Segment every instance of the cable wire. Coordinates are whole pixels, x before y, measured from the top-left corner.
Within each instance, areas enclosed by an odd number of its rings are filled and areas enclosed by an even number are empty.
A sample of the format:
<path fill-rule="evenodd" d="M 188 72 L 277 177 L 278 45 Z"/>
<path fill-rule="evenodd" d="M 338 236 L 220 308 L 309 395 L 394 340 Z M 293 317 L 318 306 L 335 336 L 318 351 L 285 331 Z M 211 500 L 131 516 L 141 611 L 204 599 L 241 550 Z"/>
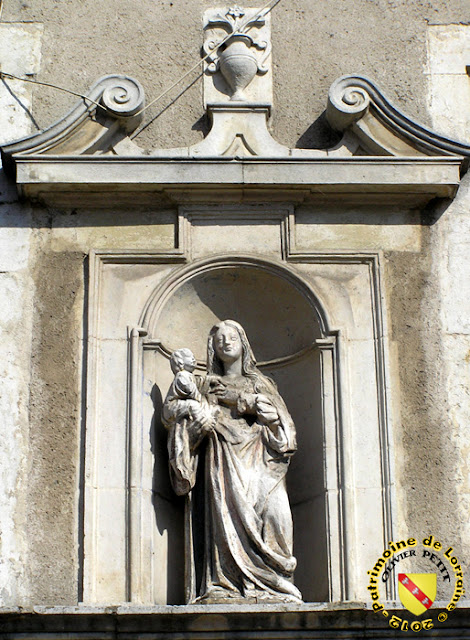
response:
<path fill-rule="evenodd" d="M 215 52 L 211 52 L 206 55 L 185 73 L 175 82 L 147 105 L 134 115 L 139 115 L 161 99 L 196 69 Z M 277 4 L 281 3 L 281 0 L 275 0 L 275 1 L 270 8 L 271 0 L 258 12 L 257 17 L 261 17 L 264 11 L 266 11 L 265 15 L 271 12 Z M 214 51 L 218 50 L 226 42 L 235 34 L 231 33 L 222 39 L 217 46 Z M 251 18 L 247 18 L 245 22 L 240 26 L 239 31 L 243 31 L 243 30 L 251 20 Z M 247 31 L 248 31 L 253 27 L 249 27 Z"/>
<path fill-rule="evenodd" d="M 166 95 L 202 64 L 235 34 L 229 34 L 220 41 L 214 51 L 206 55 L 193 66 L 168 88 L 160 94 L 147 105 L 131 116 L 120 116 L 123 117 L 135 117 L 140 115 L 147 110 Z M 105 112 L 109 111 L 105 106 L 85 95 L 63 87 L 50 83 L 17 76 L 0 70 L 0 79 L 7 78 L 21 81 L 48 87 L 73 95 L 89 102 L 104 110 Z M 282 0 L 275 0 L 272 4 L 271 0 L 258 12 L 257 17 L 270 13 Z M 248 27 L 247 31 L 243 31 L 252 18 L 248 18 L 240 26 L 238 30 L 246 33 L 253 27 Z M 0 0 L 0 22 L 3 9 L 4 1 Z"/>
<path fill-rule="evenodd" d="M 71 90 L 49 83 L 28 78 L 22 78 L 9 73 L 4 72 L 0 70 L 0 78 L 6 78 L 13 79 L 40 85 L 56 89 L 81 98 L 88 101 L 93 104 L 107 112 L 109 110 L 104 106 L 87 96 Z"/>

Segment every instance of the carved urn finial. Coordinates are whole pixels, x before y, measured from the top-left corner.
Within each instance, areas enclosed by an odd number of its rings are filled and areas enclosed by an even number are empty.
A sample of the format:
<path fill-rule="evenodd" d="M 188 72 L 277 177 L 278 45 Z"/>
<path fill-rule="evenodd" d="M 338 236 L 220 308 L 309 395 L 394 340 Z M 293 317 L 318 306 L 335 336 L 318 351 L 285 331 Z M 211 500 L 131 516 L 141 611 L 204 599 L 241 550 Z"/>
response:
<path fill-rule="evenodd" d="M 220 69 L 225 79 L 232 90 L 231 100 L 244 100 L 245 98 L 243 91 L 250 83 L 258 72 L 258 62 L 256 56 L 250 51 L 251 41 L 249 37 L 241 34 L 236 34 L 228 40 L 225 44 L 221 46 L 218 53 Z"/>
<path fill-rule="evenodd" d="M 263 39 L 261 30 L 266 22 L 266 11 L 254 10 L 245 10 L 236 5 L 225 11 L 217 10 L 212 15 L 207 17 L 205 24 L 206 38 L 203 49 L 207 59 L 207 69 L 209 73 L 214 74 L 220 71 L 228 86 L 231 100 L 242 101 L 247 99 L 244 92 L 257 74 L 262 75 L 266 74 L 269 68 L 265 64 L 270 52 L 270 44 L 268 40 Z"/>

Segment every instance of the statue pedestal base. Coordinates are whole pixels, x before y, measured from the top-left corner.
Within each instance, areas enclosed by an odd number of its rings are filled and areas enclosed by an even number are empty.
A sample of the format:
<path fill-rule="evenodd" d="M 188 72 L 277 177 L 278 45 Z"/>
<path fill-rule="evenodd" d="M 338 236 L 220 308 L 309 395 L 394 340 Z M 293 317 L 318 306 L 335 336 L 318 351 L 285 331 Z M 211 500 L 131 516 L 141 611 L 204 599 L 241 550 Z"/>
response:
<path fill-rule="evenodd" d="M 290 604 L 295 606 L 301 603 L 295 598 L 287 594 L 283 596 L 280 594 L 279 596 L 273 595 L 267 592 L 258 591 L 254 590 L 247 593 L 244 597 L 235 593 L 231 594 L 229 591 L 221 589 L 217 591 L 213 590 L 207 595 L 197 599 L 192 606 L 197 605 L 221 605 L 225 607 L 235 605 L 263 605 L 267 604 L 280 605 Z"/>

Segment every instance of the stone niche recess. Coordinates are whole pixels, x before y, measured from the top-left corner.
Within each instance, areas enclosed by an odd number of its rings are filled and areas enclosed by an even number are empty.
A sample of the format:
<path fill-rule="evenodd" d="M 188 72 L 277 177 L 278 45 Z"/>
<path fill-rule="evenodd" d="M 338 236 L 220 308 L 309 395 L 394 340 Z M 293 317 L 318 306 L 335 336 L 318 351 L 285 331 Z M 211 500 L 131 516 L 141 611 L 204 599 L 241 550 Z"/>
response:
<path fill-rule="evenodd" d="M 166 463 L 166 434 L 159 420 L 162 399 L 172 380 L 166 356 L 176 345 L 191 344 L 198 361 L 204 364 L 208 329 L 216 322 L 226 318 L 236 318 L 246 330 L 263 371 L 275 380 L 296 424 L 298 434 L 299 452 L 294 456 L 288 476 L 288 487 L 295 525 L 298 566 L 296 581 L 307 600 L 329 600 L 329 589 L 326 536 L 326 519 L 327 497 L 325 490 L 323 455 L 321 349 L 334 349 L 334 337 L 329 335 L 322 308 L 309 287 L 300 278 L 273 263 L 248 258 L 244 259 L 213 259 L 194 266 L 178 275 L 170 290 L 165 285 L 150 302 L 142 325 L 148 326 L 148 335 L 157 338 L 158 342 L 144 341 L 144 381 L 154 381 L 152 398 L 155 410 L 155 459 L 153 492 L 157 530 L 167 529 L 172 548 L 164 549 L 172 559 L 171 566 L 180 568 L 175 575 L 181 575 L 184 556 L 181 525 L 180 508 L 172 496 Z M 169 570 L 166 587 L 170 601 L 182 601 L 181 579 L 177 583 Z"/>
<path fill-rule="evenodd" d="M 200 144 L 176 149 L 141 150 L 128 136 L 142 122 L 143 90 L 137 81 L 120 75 L 102 78 L 66 117 L 44 132 L 2 147 L 3 166 L 16 181 L 20 195 L 56 208 L 76 209 L 78 218 L 87 211 L 126 211 L 137 220 L 141 211 L 152 218 L 152 234 L 162 241 L 148 250 L 90 248 L 86 358 L 83 529 L 78 536 L 83 574 L 82 602 L 94 605 L 128 603 L 150 605 L 185 604 L 188 595 L 184 524 L 185 501 L 174 494 L 169 482 L 166 434 L 161 421 L 162 402 L 172 378 L 168 357 L 174 348 L 191 347 L 203 373 L 207 332 L 216 321 L 230 317 L 244 326 L 262 371 L 274 379 L 297 426 L 299 447 L 286 478 L 294 521 L 294 553 L 299 563 L 294 578 L 306 602 L 368 600 L 366 572 L 375 562 L 378 551 L 394 539 L 396 519 L 392 441 L 393 421 L 389 399 L 388 333 L 380 251 L 336 250 L 331 236 L 328 252 L 315 239 L 321 223 L 335 224 L 345 211 L 354 211 L 364 226 L 393 212 L 395 224 L 408 224 L 411 213 L 436 198 L 453 198 L 467 164 L 470 148 L 425 129 L 395 109 L 366 77 L 344 76 L 331 85 L 326 112 L 330 126 L 343 136 L 333 149 L 289 149 L 276 142 L 268 132 L 272 78 L 268 18 L 250 8 L 250 38 L 242 32 L 244 11 L 238 8 L 224 12 L 207 12 L 205 51 L 213 52 L 205 70 L 205 100 L 213 128 Z M 252 68 L 241 85 L 230 67 L 230 52 L 245 47 Z"/>
<path fill-rule="evenodd" d="M 275 380 L 297 426 L 299 447 L 287 476 L 295 530 L 295 553 L 299 564 L 294 578 L 306 601 L 336 601 L 364 596 L 361 574 L 373 559 L 369 548 L 362 543 L 372 526 L 384 538 L 390 533 L 392 501 L 388 477 L 386 390 L 382 382 L 386 355 L 383 333 L 378 255 L 315 253 L 282 261 L 280 235 L 277 255 L 258 256 L 234 254 L 212 255 L 183 264 L 174 264 L 176 256 L 145 253 L 96 252 L 92 254 L 90 314 L 85 514 L 85 600 L 90 603 L 130 602 L 150 604 L 180 604 L 185 603 L 184 500 L 175 496 L 169 484 L 166 432 L 161 422 L 161 405 L 172 378 L 168 356 L 175 347 L 190 345 L 203 371 L 207 331 L 218 319 L 234 318 L 244 325 L 262 370 Z M 216 206 L 220 228 L 233 226 L 238 210 Z M 251 234 L 256 230 L 257 207 L 251 207 L 252 223 L 244 231 Z M 280 213 L 273 208 L 263 211 L 268 220 Z"/>

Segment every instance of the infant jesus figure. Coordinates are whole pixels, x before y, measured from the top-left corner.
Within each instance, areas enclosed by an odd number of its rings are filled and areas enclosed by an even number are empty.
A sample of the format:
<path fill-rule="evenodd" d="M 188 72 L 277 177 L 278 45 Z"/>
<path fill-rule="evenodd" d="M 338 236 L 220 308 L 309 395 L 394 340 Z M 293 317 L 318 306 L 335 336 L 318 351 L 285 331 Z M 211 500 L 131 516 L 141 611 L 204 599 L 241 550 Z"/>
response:
<path fill-rule="evenodd" d="M 196 360 L 191 350 L 187 348 L 181 348 L 171 353 L 170 366 L 175 376 L 165 399 L 163 406 L 162 419 L 167 429 L 186 418 L 196 422 L 203 427 L 203 430 L 209 431 L 214 425 L 217 408 L 210 405 L 206 398 L 200 392 L 193 372 L 197 364 Z"/>

